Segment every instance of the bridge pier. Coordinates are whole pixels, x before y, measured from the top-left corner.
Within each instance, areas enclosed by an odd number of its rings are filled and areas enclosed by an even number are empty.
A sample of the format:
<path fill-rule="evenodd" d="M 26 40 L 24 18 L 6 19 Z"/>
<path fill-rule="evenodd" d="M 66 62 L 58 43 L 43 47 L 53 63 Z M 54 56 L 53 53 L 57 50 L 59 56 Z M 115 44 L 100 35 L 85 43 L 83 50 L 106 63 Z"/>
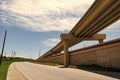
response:
<path fill-rule="evenodd" d="M 63 42 L 64 44 L 63 48 L 64 46 L 64 67 L 68 67 L 70 61 L 68 60 L 70 60 L 69 57 L 68 44 L 68 40 L 64 40 Z"/>
<path fill-rule="evenodd" d="M 68 42 L 71 40 L 75 42 L 76 41 L 77 42 L 85 40 L 91 41 L 92 40 L 97 40 L 100 42 L 98 43 L 103 43 L 103 41 L 106 37 L 106 35 L 104 34 L 96 34 L 88 38 L 76 37 L 78 38 L 75 37 L 71 34 L 61 34 L 61 40 L 63 40 L 63 44 L 64 56 L 64 66 L 67 67 L 68 67 L 68 66 L 70 63 L 69 48 L 71 44 Z"/>

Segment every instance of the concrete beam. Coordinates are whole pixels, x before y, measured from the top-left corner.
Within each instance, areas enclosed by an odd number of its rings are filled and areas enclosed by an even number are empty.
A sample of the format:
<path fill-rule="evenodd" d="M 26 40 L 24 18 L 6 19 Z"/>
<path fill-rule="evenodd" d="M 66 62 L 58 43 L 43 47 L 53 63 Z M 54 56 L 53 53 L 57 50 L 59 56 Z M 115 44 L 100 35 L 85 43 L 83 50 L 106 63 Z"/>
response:
<path fill-rule="evenodd" d="M 61 34 L 60 36 L 62 41 L 63 40 L 72 40 L 70 39 L 75 40 L 102 40 L 106 38 L 106 34 L 96 34 L 91 37 L 85 37 L 87 38 L 79 37 L 75 38 L 77 37 L 75 37 L 71 34 Z"/>
<path fill-rule="evenodd" d="M 75 37 L 81 36 L 80 37 L 84 36 L 88 36 L 87 37 L 92 35 L 96 33 L 105 28 L 116 21 L 119 20 L 119 7 L 118 7 L 120 4 L 120 0 L 95 0 L 95 1 L 92 6 L 91 6 L 87 12 L 75 26 L 70 32 L 72 35 L 73 33 Z"/>
<path fill-rule="evenodd" d="M 60 36 L 61 40 L 68 39 L 73 39 L 74 38 L 73 34 L 61 34 Z"/>
<path fill-rule="evenodd" d="M 87 38 L 79 38 L 81 37 L 76 38 L 71 34 L 62 34 L 60 36 L 61 38 L 61 42 L 52 49 L 49 51 L 45 53 L 47 54 L 45 54 L 40 58 L 47 56 L 61 52 L 61 51 L 65 49 L 63 48 L 64 44 L 64 40 L 68 40 L 68 47 L 70 47 L 82 41 L 87 40 L 97 40 L 100 42 L 98 43 L 103 43 L 101 42 L 100 41 L 106 38 L 106 35 L 104 34 L 96 34 L 91 37 Z M 72 41 L 72 42 L 71 43 L 71 41 Z"/>

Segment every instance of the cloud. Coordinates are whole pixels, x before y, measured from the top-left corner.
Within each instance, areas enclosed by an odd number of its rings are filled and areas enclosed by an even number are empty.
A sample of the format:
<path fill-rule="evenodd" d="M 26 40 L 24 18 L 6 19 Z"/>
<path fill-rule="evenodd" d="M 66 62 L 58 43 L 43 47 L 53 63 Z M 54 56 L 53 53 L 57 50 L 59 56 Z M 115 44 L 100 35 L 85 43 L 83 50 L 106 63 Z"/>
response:
<path fill-rule="evenodd" d="M 54 46 L 59 42 L 61 41 L 59 39 L 51 38 L 53 39 L 48 39 L 42 42 L 40 42 L 46 46 L 53 47 Z"/>
<path fill-rule="evenodd" d="M 119 25 L 120 27 L 120 20 L 117 21 L 111 25 L 107 28 L 105 29 L 120 29 Z"/>
<path fill-rule="evenodd" d="M 120 32 L 120 20 L 117 21 L 102 31 L 100 32 Z"/>
<path fill-rule="evenodd" d="M 120 29 L 106 29 L 103 31 L 108 32 L 120 32 Z"/>
<path fill-rule="evenodd" d="M 82 17 L 89 7 L 93 2 L 95 0 L 69 0 L 71 1 L 67 0 L 1 0 L 0 3 L 0 21 L 2 21 L 2 24 L 9 26 L 16 25 L 14 26 L 25 28 L 32 31 L 46 32 L 47 31 L 63 31 L 67 30 L 67 31 L 71 30 L 81 17 Z"/>

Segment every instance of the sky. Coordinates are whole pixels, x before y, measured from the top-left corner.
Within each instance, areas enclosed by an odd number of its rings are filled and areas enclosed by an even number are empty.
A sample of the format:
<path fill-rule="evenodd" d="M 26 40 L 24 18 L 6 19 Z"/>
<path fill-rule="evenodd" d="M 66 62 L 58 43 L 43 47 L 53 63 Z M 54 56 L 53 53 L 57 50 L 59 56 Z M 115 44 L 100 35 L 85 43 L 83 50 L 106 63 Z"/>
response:
<path fill-rule="evenodd" d="M 16 52 L 16 56 L 21 56 L 23 57 L 37 59 L 39 56 L 39 51 L 42 56 L 45 52 L 46 52 L 52 48 L 58 43 L 60 42 L 60 34 L 63 33 L 68 33 L 76 24 L 82 17 L 89 8 L 94 1 L 95 0 L 0 0 L 0 52 L 2 49 L 2 44 L 5 30 L 7 30 L 8 34 L 7 33 L 7 38 L 6 42 L 4 55 L 10 56 L 12 52 L 12 50 Z M 120 20 L 98 33 L 103 33 L 107 35 L 106 41 L 118 38 L 120 38 Z M 81 43 L 76 45 L 69 49 L 72 50 L 77 49 L 83 47 L 91 45 L 96 44 L 99 42 L 97 41 L 85 41 Z"/>

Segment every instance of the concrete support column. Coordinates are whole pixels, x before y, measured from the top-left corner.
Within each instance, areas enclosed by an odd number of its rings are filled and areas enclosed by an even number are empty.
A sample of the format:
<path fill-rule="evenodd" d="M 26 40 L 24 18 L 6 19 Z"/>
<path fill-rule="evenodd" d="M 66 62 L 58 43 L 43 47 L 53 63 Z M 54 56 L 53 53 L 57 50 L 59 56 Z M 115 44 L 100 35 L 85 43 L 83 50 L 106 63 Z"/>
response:
<path fill-rule="evenodd" d="M 103 43 L 103 39 L 101 39 L 100 38 L 99 43 Z"/>
<path fill-rule="evenodd" d="M 64 66 L 67 67 L 68 67 L 69 63 L 69 57 L 68 44 L 68 40 L 63 40 L 64 46 Z"/>

